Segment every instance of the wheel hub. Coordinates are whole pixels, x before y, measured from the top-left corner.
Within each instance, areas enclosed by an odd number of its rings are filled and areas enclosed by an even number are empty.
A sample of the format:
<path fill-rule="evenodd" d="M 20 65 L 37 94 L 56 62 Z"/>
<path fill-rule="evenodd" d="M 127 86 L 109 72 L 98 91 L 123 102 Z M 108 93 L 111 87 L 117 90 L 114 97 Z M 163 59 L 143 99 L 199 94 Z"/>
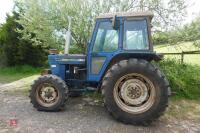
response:
<path fill-rule="evenodd" d="M 46 88 L 42 88 L 41 91 L 41 98 L 48 103 L 53 102 L 51 101 L 55 100 L 56 96 L 56 92 L 54 88 L 52 87 L 44 87 Z"/>
<path fill-rule="evenodd" d="M 134 105 L 138 105 L 144 102 L 148 97 L 148 90 L 146 86 L 143 82 L 138 79 L 130 79 L 126 81 L 125 81 L 122 86 L 121 89 L 121 96 L 124 101 L 129 104 Z"/>
<path fill-rule="evenodd" d="M 52 87 L 45 87 L 41 89 L 41 98 L 48 103 L 53 102 L 51 101 L 55 100 L 56 96 L 56 92 L 54 88 Z"/>
<path fill-rule="evenodd" d="M 135 86 L 136 87 L 129 87 L 127 91 L 128 91 L 127 96 L 132 99 L 136 99 L 140 97 L 141 95 L 141 91 L 139 87 Z"/>
<path fill-rule="evenodd" d="M 59 95 L 59 94 L 56 88 L 52 86 L 52 85 L 48 83 L 43 83 L 45 84 L 40 85 L 37 90 L 37 96 L 36 94 L 38 102 L 43 106 L 48 107 L 52 106 L 57 103 Z"/>

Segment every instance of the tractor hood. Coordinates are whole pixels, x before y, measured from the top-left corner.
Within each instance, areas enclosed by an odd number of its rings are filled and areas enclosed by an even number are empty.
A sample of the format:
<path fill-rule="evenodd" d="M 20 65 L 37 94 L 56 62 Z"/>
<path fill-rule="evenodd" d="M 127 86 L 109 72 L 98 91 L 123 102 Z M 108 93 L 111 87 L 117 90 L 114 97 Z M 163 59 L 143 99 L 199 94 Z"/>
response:
<path fill-rule="evenodd" d="M 78 66 L 85 66 L 85 60 L 86 56 L 84 55 L 68 55 L 70 54 L 66 55 L 56 54 L 52 54 L 48 56 L 48 60 L 51 70 L 52 74 L 56 75 L 60 77 L 64 80 L 65 78 L 66 66 L 71 66 L 69 65 Z"/>
<path fill-rule="evenodd" d="M 49 63 L 50 65 L 55 64 L 83 64 L 83 65 L 85 64 L 85 60 L 86 56 L 84 55 L 75 54 L 69 55 L 71 54 L 66 55 L 62 54 L 57 54 L 55 55 L 49 55 L 48 57 Z"/>

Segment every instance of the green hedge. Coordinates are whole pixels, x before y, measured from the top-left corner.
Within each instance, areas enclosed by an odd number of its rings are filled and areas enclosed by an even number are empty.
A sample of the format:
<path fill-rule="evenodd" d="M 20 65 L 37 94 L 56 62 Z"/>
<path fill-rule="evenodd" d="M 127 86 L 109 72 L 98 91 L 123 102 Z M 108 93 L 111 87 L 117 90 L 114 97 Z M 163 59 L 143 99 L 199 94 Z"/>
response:
<path fill-rule="evenodd" d="M 176 97 L 180 98 L 195 99 L 200 99 L 200 66 L 196 66 L 187 64 L 181 64 L 174 60 L 164 60 L 158 64 L 167 77 L 170 83 L 170 85 L 172 89 L 172 91 L 176 92 Z"/>

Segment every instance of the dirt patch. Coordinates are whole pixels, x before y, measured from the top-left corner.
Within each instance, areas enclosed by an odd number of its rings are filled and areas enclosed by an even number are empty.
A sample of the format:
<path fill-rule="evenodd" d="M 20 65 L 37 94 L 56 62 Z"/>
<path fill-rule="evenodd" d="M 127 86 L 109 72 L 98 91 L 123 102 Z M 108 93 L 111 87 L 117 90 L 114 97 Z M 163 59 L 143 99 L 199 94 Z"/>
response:
<path fill-rule="evenodd" d="M 33 76 L 32 76 L 18 80 L 11 83 L 5 84 L 0 84 L 0 92 L 15 92 L 19 91 L 19 92 L 23 91 L 27 91 L 30 86 L 33 82 L 33 81 L 39 77 L 39 75 L 35 75 Z"/>
<path fill-rule="evenodd" d="M 171 119 L 186 120 L 190 120 L 200 122 L 200 102 L 195 100 L 172 100 L 174 101 L 170 102 L 169 107 L 167 110 L 167 112 L 165 116 L 168 118 L 169 117 Z"/>

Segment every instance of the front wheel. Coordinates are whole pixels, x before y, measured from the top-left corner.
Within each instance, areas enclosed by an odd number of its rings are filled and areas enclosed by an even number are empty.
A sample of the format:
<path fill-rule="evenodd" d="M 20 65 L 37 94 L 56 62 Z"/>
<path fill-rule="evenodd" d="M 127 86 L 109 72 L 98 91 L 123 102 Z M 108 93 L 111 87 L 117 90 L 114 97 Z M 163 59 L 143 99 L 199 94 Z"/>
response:
<path fill-rule="evenodd" d="M 168 97 L 170 92 L 169 83 L 163 73 L 156 67 L 150 63 L 144 60 L 132 59 L 126 60 L 121 61 L 110 68 L 106 74 L 103 80 L 102 89 L 104 97 L 105 105 L 108 110 L 116 119 L 125 123 L 136 124 L 148 124 L 159 117 L 164 111 L 168 104 Z"/>
<path fill-rule="evenodd" d="M 40 111 L 58 111 L 64 108 L 66 100 L 67 100 L 68 96 L 68 89 L 64 81 L 58 77 L 54 75 L 45 75 L 38 78 L 38 79 L 34 81 L 33 85 L 31 87 L 30 94 L 29 96 L 31 100 L 31 102 L 36 109 Z"/>

